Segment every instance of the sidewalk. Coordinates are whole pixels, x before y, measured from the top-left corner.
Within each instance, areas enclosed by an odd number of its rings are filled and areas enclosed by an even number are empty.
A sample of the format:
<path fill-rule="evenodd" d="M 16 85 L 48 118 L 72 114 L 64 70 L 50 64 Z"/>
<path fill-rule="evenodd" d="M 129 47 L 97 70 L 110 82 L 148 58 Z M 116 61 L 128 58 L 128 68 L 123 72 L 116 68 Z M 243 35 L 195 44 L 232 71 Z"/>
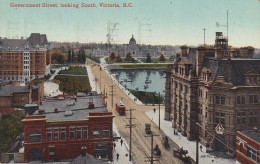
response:
<path fill-rule="evenodd" d="M 165 110 L 163 109 L 162 108 L 160 115 L 160 124 L 162 131 L 176 143 L 179 147 L 183 147 L 183 149 L 188 150 L 189 154 L 190 157 L 195 160 L 196 158 L 196 141 L 191 141 L 187 140 L 187 138 L 183 136 L 178 132 L 178 135 L 174 135 L 171 121 L 168 121 L 164 120 L 164 114 Z M 203 146 L 202 151 L 199 151 L 199 163 L 202 164 L 212 164 L 210 163 L 217 164 L 234 164 L 236 160 L 234 159 L 221 158 L 221 157 L 214 156 L 208 153 L 206 153 L 206 147 L 201 144 L 198 144 Z M 145 113 L 157 126 L 159 123 L 159 114 L 157 109 L 155 113 L 152 110 Z"/>
<path fill-rule="evenodd" d="M 86 67 L 89 79 L 90 85 L 92 89 L 92 91 L 97 91 L 98 94 L 102 93 L 101 92 L 99 87 L 96 81 L 95 82 L 95 78 L 92 71 L 90 66 L 84 66 Z"/>

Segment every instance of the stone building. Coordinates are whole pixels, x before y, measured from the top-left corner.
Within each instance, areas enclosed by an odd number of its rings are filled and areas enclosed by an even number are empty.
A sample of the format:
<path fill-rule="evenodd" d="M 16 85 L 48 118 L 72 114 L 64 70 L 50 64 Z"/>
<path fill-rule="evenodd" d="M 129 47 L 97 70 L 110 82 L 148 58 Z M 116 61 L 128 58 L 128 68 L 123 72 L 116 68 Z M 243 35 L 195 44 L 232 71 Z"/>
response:
<path fill-rule="evenodd" d="M 3 115 L 12 113 L 15 109 L 17 107 L 23 107 L 27 104 L 35 103 L 39 103 L 38 104 L 43 101 L 44 95 L 44 83 L 36 83 L 34 84 L 29 85 L 25 86 L 17 86 L 11 85 L 1 86 L 0 84 L 0 113 L 5 114 Z"/>
<path fill-rule="evenodd" d="M 260 60 L 253 58 L 254 47 L 235 48 L 228 46 L 228 42 L 227 38 L 222 36 L 222 33 L 217 32 L 214 46 L 205 46 L 194 48 L 190 48 L 186 46 L 181 46 L 181 53 L 177 60 L 174 64 L 168 66 L 166 73 L 166 86 L 165 117 L 166 120 L 172 120 L 172 126 L 186 136 L 189 140 L 198 139 L 205 145 L 217 150 L 226 150 L 235 153 L 229 149 L 235 150 L 236 131 L 252 129 L 260 125 L 259 119 L 260 101 Z M 224 128 L 224 134 L 217 134 L 215 128 L 219 126 Z"/>
<path fill-rule="evenodd" d="M 46 35 L 37 33 L 32 33 L 29 38 L 25 39 L 24 38 L 18 39 L 14 39 L 0 38 L 0 81 L 14 81 L 27 82 L 33 79 L 37 78 L 41 78 L 45 75 L 49 73 L 50 69 L 51 59 L 51 52 L 52 51 L 48 50 L 49 44 Z"/>

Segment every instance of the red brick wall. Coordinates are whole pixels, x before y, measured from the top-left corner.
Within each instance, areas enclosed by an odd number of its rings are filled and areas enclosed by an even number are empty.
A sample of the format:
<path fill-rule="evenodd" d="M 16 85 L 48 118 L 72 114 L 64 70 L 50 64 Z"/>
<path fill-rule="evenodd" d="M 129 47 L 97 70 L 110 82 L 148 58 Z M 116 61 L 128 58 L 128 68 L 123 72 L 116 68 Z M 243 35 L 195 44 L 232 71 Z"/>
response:
<path fill-rule="evenodd" d="M 24 125 L 25 139 L 25 162 L 28 162 L 29 158 L 28 154 L 31 149 L 36 147 L 41 149 L 43 152 L 43 157 L 44 161 L 49 161 L 49 145 L 55 145 L 55 155 L 57 160 L 73 159 L 81 155 L 81 146 L 87 146 L 87 153 L 91 154 L 91 155 L 95 156 L 94 144 L 97 142 L 108 142 L 109 144 L 110 154 L 109 159 L 112 160 L 113 156 L 113 138 L 112 121 L 113 117 L 110 111 L 109 115 L 105 115 L 104 113 L 95 113 L 94 116 L 99 114 L 104 116 L 103 117 L 97 116 L 99 117 L 90 116 L 88 120 L 75 121 L 63 122 L 46 122 L 45 118 L 35 118 L 40 116 L 27 116 L 23 121 Z M 66 127 L 66 140 L 46 141 L 46 130 L 49 126 L 49 128 L 62 127 Z M 69 139 L 69 134 L 70 136 L 69 130 L 70 126 L 77 127 L 88 126 L 88 139 Z M 97 126 L 100 130 L 100 136 L 102 136 L 102 129 L 104 126 L 108 126 L 110 130 L 110 138 L 92 138 L 92 129 Z M 32 143 L 28 142 L 28 138 L 31 132 L 36 129 L 42 133 L 42 142 L 34 142 Z M 75 134 L 76 136 L 76 131 Z"/>
<path fill-rule="evenodd" d="M 241 133 L 242 132 L 237 131 L 236 146 L 236 159 L 243 164 L 255 164 L 255 162 L 251 159 L 247 157 L 247 149 L 248 145 L 255 148 L 258 153 L 258 163 L 260 163 L 260 157 L 259 159 L 260 153 L 259 154 L 260 147 L 260 143 L 257 142 L 248 137 Z"/>
<path fill-rule="evenodd" d="M 31 94 L 31 92 L 27 92 L 29 93 L 13 93 L 13 105 L 11 106 L 25 106 L 23 105 L 28 104 L 32 103 Z M 23 95 L 24 99 L 23 101 L 22 97 Z"/>

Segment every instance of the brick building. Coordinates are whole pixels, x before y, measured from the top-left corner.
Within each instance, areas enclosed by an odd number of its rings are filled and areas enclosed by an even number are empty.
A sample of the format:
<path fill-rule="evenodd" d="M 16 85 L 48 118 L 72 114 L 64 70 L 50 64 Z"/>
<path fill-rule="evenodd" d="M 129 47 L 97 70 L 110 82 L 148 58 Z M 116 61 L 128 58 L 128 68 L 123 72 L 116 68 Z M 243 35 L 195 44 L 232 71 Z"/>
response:
<path fill-rule="evenodd" d="M 17 86 L 9 85 L 1 86 L 0 84 L 0 113 L 5 114 L 10 114 L 13 110 L 14 112 L 15 107 L 23 107 L 27 104 L 35 103 L 39 103 L 43 101 L 44 95 L 44 84 L 42 83 L 35 83 L 37 84 L 33 84 L 24 86 Z"/>
<path fill-rule="evenodd" d="M 40 78 L 44 77 L 44 75 L 49 73 L 50 69 L 51 59 L 51 52 L 52 51 L 48 50 L 49 46 L 46 35 L 37 33 L 32 33 L 29 38 L 25 39 L 21 38 L 22 39 L 14 39 L 0 38 L 0 81 L 15 81 L 26 82 L 31 80 L 35 78 Z"/>
<path fill-rule="evenodd" d="M 194 48 L 190 48 L 186 46 L 181 46 L 181 53 L 174 65 L 169 65 L 166 72 L 166 89 L 165 112 L 165 119 L 172 120 L 172 126 L 186 136 L 191 140 L 198 138 L 203 144 L 219 151 L 230 151 L 229 147 L 235 150 L 236 130 L 252 129 L 260 126 L 259 118 L 260 100 L 260 59 L 253 59 L 254 48 L 250 47 L 238 48 L 233 48 L 228 45 L 227 38 L 222 36 L 222 33 L 217 32 L 214 46 L 205 46 Z M 222 125 L 225 131 L 224 134 L 216 134 L 215 129 L 218 125 Z M 227 146 L 222 144 L 223 141 Z"/>
<path fill-rule="evenodd" d="M 45 109 L 44 114 L 39 113 L 35 115 L 27 116 L 23 119 L 25 136 L 24 151 L 24 156 L 25 162 L 36 161 L 64 161 L 78 157 L 82 152 L 82 148 L 86 147 L 86 152 L 96 158 L 101 158 L 106 161 L 113 161 L 113 129 L 112 124 L 114 115 L 110 112 L 108 112 L 102 101 L 100 95 L 95 96 L 79 97 L 76 99 L 67 98 L 63 100 L 52 101 L 45 101 L 40 107 L 40 109 Z M 89 108 L 88 106 L 89 102 L 94 103 L 95 108 Z"/>
<path fill-rule="evenodd" d="M 260 163 L 260 131 L 258 130 L 247 130 L 243 131 L 239 131 L 237 132 L 236 143 L 236 159 L 242 164 L 251 164 Z"/>

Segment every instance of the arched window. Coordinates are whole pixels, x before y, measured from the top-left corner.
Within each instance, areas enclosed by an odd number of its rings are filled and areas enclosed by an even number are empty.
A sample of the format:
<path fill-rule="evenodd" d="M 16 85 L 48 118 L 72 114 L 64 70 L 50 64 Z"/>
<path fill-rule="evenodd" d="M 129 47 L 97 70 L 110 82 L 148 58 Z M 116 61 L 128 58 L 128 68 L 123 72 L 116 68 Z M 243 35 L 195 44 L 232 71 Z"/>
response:
<path fill-rule="evenodd" d="M 93 130 L 93 138 L 99 138 L 100 136 L 99 128 L 98 127 L 94 127 Z"/>
<path fill-rule="evenodd" d="M 30 133 L 29 138 L 29 142 L 41 142 L 42 140 L 42 135 L 40 131 L 38 130 L 34 130 Z"/>
<path fill-rule="evenodd" d="M 110 134 L 110 132 L 108 126 L 104 126 L 102 131 L 103 137 L 104 138 L 109 138 Z"/>

